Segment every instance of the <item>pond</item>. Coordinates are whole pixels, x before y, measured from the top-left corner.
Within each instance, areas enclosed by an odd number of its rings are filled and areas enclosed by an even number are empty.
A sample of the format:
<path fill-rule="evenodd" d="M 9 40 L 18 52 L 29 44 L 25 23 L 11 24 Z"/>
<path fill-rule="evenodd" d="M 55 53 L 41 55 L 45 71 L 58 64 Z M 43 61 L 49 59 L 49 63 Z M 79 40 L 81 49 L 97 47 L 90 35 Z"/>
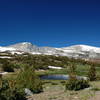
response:
<path fill-rule="evenodd" d="M 42 75 L 44 76 L 40 76 L 40 79 L 45 80 L 68 80 L 69 79 L 69 75 Z M 77 76 L 77 79 L 82 79 L 87 80 L 87 77 L 79 76 Z"/>

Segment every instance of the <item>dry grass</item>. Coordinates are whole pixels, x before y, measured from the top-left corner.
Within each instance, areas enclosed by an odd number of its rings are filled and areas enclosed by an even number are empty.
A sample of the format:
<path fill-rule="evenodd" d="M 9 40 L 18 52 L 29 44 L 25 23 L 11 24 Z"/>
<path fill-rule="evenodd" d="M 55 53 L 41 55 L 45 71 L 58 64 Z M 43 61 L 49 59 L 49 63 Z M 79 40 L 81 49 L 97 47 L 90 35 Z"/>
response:
<path fill-rule="evenodd" d="M 86 89 L 79 91 L 65 91 L 65 86 L 60 83 L 59 83 L 55 85 L 54 85 L 50 83 L 46 83 L 44 86 L 44 92 L 43 92 L 39 94 L 34 94 L 33 96 L 34 100 L 93 100 L 91 99 L 95 100 L 97 99 L 93 99 L 97 93 L 97 91 L 95 90 L 96 88 L 100 89 L 97 87 L 100 87 L 100 82 L 92 82 L 91 85 L 92 85 L 94 89 L 93 90 Z"/>

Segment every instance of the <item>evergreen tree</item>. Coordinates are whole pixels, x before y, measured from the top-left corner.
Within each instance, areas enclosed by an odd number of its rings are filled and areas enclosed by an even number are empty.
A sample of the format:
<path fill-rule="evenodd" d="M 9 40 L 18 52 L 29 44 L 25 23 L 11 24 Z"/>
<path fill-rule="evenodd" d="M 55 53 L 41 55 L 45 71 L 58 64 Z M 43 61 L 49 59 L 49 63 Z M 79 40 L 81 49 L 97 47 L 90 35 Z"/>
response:
<path fill-rule="evenodd" d="M 96 79 L 96 69 L 94 64 L 91 64 L 88 74 L 89 80 L 91 81 L 95 81 Z"/>
<path fill-rule="evenodd" d="M 22 69 L 22 70 L 19 74 L 17 78 L 17 87 L 20 87 L 21 89 L 24 88 L 22 89 L 28 88 L 29 89 L 34 93 L 38 93 L 43 91 L 41 80 L 39 78 L 35 73 L 34 71 L 34 67 L 31 67 L 27 65 L 28 66 L 23 66 L 26 68 Z"/>
<path fill-rule="evenodd" d="M 76 80 L 76 67 L 74 63 L 71 63 L 69 67 L 69 79 L 72 80 Z"/>
<path fill-rule="evenodd" d="M 86 80 L 81 79 L 77 79 L 76 70 L 76 66 L 74 62 L 70 65 L 69 74 L 69 79 L 66 84 L 66 89 L 69 90 L 75 90 L 75 91 L 89 87 L 88 81 Z"/>

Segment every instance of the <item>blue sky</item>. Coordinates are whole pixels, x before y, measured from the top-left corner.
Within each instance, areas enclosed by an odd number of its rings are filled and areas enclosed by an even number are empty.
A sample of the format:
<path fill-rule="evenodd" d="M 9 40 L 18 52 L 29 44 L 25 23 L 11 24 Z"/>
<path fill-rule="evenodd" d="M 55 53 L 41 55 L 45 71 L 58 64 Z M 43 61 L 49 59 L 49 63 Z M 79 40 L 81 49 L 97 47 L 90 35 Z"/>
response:
<path fill-rule="evenodd" d="M 41 46 L 42 46 L 63 47 L 76 44 L 85 44 L 100 47 L 100 2 L 96 0 L 0 0 L 0 45 L 4 46 L 6 45 L 13 44 L 19 42 L 23 42 L 28 41 L 26 42 L 31 42 L 36 45 Z"/>

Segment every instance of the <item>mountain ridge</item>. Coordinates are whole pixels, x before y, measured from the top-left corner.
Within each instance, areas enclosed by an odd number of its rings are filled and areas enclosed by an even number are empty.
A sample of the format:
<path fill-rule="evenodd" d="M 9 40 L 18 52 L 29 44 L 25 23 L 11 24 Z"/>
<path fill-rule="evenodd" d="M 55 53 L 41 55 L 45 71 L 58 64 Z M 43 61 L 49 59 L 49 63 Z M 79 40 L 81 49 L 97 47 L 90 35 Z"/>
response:
<path fill-rule="evenodd" d="M 45 47 L 41 47 L 31 44 L 33 43 L 27 42 L 20 42 L 22 43 L 18 43 L 4 47 L 0 47 L 0 51 L 3 52 L 1 51 L 6 51 L 15 52 L 13 51 L 18 52 L 18 51 L 27 52 L 33 54 L 38 54 L 51 55 L 66 56 L 76 58 L 88 59 L 89 58 L 100 58 L 100 48 L 98 47 L 91 46 L 87 45 L 80 44 L 78 45 L 74 45 L 65 47 L 57 48 L 51 47 L 47 47 L 43 46 Z"/>

